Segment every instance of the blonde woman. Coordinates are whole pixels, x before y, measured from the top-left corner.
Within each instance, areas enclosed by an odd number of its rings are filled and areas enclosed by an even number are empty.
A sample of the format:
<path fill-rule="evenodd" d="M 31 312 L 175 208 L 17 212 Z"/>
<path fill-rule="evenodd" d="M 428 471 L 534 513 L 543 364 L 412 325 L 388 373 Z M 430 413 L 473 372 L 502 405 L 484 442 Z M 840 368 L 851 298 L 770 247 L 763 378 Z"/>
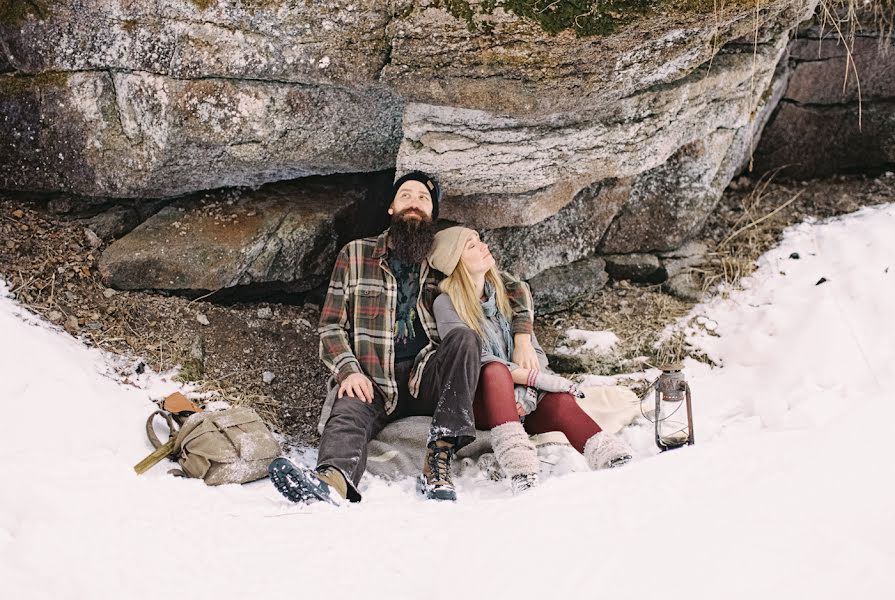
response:
<path fill-rule="evenodd" d="M 433 307 L 439 336 L 443 339 L 455 328 L 472 329 L 482 342 L 482 366 L 473 406 L 476 429 L 491 429 L 495 457 L 509 479 L 514 493 L 526 490 L 537 484 L 540 462 L 528 435 L 550 431 L 562 431 L 577 450 L 583 454 L 592 469 L 620 466 L 632 458 L 630 449 L 620 438 L 602 431 L 599 425 L 581 409 L 575 398 L 579 393 L 574 383 L 549 371 L 546 356 L 532 333 L 532 342 L 539 364 L 537 369 L 524 368 L 512 362 L 514 340 L 510 327 L 512 314 L 505 286 L 518 280 L 497 270 L 495 259 L 476 231 L 462 227 L 452 227 L 436 233 L 429 263 L 447 276 L 440 284 L 441 293 L 436 299 Z"/>

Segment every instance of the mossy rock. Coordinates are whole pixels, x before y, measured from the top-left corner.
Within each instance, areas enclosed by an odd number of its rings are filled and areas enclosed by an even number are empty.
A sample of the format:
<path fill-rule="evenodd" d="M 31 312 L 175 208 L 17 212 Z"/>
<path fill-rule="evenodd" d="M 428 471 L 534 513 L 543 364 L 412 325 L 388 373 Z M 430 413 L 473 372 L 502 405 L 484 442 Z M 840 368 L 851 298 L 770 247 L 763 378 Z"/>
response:
<path fill-rule="evenodd" d="M 573 30 L 578 37 L 585 37 L 611 34 L 621 27 L 642 18 L 652 12 L 667 10 L 705 14 L 709 14 L 718 9 L 717 0 L 484 0 L 474 5 L 466 0 L 436 0 L 435 5 L 466 22 L 471 31 L 490 31 L 490 26 L 476 17 L 493 14 L 497 6 L 536 23 L 548 34 L 553 35 L 565 30 Z M 729 0 L 725 8 L 750 3 L 754 7 L 754 0 Z M 758 0 L 767 4 L 767 0 Z"/>
<path fill-rule="evenodd" d="M 277 7 L 284 4 L 287 0 L 243 0 L 238 4 L 242 9 L 251 11 Z M 190 0 L 190 2 L 203 11 L 216 4 L 218 0 Z M 306 4 L 311 5 L 310 1 L 306 0 Z"/>
<path fill-rule="evenodd" d="M 49 0 L 0 0 L 0 25 L 10 25 L 15 26 L 19 25 L 29 18 L 33 18 L 41 20 L 45 19 L 49 13 Z"/>
<path fill-rule="evenodd" d="M 0 75 L 0 97 L 10 97 L 32 92 L 39 89 L 56 88 L 61 88 L 65 86 L 68 80 L 69 73 L 65 72 L 48 72 L 35 75 Z"/>
<path fill-rule="evenodd" d="M 203 11 L 210 7 L 211 5 L 215 4 L 216 0 L 190 0 L 196 7 Z"/>
<path fill-rule="evenodd" d="M 204 364 L 199 359 L 189 358 L 182 363 L 179 371 L 175 378 L 178 381 L 185 383 L 199 381 L 204 375 L 205 371 Z"/>

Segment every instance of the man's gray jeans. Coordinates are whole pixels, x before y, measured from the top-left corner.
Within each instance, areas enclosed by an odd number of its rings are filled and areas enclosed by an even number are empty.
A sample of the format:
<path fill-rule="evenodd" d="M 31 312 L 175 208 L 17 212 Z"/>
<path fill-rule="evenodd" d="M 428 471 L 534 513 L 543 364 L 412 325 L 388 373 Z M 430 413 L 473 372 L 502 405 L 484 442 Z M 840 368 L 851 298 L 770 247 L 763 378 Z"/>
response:
<path fill-rule="evenodd" d="M 318 465 L 338 467 L 356 486 L 365 471 L 367 459 L 367 444 L 389 423 L 403 417 L 416 416 L 433 416 L 428 441 L 431 446 L 437 439 L 452 439 L 458 449 L 475 439 L 473 400 L 480 372 L 481 344 L 478 334 L 468 329 L 459 329 L 450 332 L 440 344 L 423 371 L 418 399 L 409 393 L 408 383 L 413 365 L 413 360 L 396 363 L 395 368 L 399 392 L 397 406 L 391 415 L 386 414 L 384 397 L 374 386 L 374 401 L 370 404 L 349 396 L 336 399 L 323 431 L 319 448 Z M 349 499 L 360 500 L 360 495 L 353 489 Z"/>

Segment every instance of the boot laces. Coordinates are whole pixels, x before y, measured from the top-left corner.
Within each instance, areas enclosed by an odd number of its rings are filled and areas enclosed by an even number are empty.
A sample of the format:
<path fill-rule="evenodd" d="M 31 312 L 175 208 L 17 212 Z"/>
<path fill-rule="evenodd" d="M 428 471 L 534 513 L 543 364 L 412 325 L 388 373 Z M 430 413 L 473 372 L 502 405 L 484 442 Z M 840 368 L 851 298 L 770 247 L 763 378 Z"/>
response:
<path fill-rule="evenodd" d="M 452 483 L 450 473 L 451 461 L 453 454 L 453 446 L 436 446 L 430 449 L 429 458 L 429 467 L 431 476 L 435 483 L 445 483 L 449 485 Z"/>

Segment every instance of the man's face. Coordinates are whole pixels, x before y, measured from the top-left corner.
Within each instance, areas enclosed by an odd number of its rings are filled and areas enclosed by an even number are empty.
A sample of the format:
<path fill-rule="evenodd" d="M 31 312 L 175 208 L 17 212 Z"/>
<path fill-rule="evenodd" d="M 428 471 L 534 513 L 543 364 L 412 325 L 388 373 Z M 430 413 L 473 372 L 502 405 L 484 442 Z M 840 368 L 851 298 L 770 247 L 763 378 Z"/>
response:
<path fill-rule="evenodd" d="M 425 184 L 411 179 L 400 186 L 389 209 L 389 214 L 407 220 L 431 220 L 433 206 L 431 195 Z"/>

